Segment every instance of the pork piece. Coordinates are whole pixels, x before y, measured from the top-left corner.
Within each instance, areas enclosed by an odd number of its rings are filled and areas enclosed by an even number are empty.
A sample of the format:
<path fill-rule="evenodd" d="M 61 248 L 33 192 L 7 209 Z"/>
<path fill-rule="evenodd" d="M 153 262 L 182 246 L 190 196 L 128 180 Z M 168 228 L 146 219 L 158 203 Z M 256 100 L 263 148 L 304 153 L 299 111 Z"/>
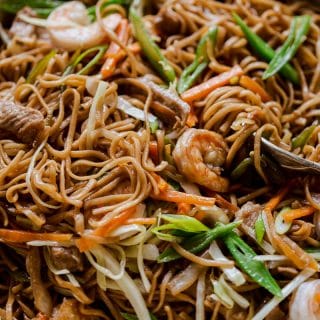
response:
<path fill-rule="evenodd" d="M 79 251 L 76 247 L 53 247 L 50 249 L 50 253 L 52 260 L 53 266 L 57 269 L 59 270 L 66 269 L 70 271 L 71 272 L 81 271 L 83 268 L 82 258 Z"/>
<path fill-rule="evenodd" d="M 169 89 L 164 88 L 160 86 L 151 80 L 149 76 L 145 76 L 138 79 L 152 90 L 153 94 L 157 100 L 164 104 L 162 105 L 168 106 L 181 120 L 183 126 L 190 112 L 190 106 L 177 95 L 176 93 Z"/>
<path fill-rule="evenodd" d="M 33 109 L 25 107 L 20 106 L 12 102 L 8 101 L 0 101 L 0 137 L 13 139 L 13 136 L 17 138 L 21 142 L 29 144 L 33 143 L 39 136 L 43 132 L 45 125 L 44 118 L 40 111 Z"/>
<path fill-rule="evenodd" d="M 254 228 L 255 223 L 258 217 L 262 210 L 262 206 L 249 201 L 241 207 L 241 208 L 236 214 L 236 216 L 238 220 L 242 220 L 244 224 L 250 227 L 250 228 Z"/>

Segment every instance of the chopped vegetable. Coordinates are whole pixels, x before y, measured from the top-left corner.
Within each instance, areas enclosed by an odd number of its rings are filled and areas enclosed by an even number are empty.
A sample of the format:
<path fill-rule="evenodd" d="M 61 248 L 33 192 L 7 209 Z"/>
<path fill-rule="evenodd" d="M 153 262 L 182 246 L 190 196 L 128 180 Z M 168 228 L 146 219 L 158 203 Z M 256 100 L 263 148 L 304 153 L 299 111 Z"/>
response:
<path fill-rule="evenodd" d="M 105 0 L 101 6 L 101 10 L 105 9 L 108 5 L 115 4 L 121 5 L 124 6 L 129 6 L 131 2 L 131 0 L 107 0 L 106 2 Z M 88 15 L 90 19 L 92 22 L 96 20 L 96 5 L 92 5 L 94 6 L 91 6 L 87 9 Z"/>
<path fill-rule="evenodd" d="M 163 214 L 160 218 L 171 224 L 175 226 L 176 229 L 185 230 L 183 231 L 198 233 L 196 232 L 207 231 L 209 230 L 209 228 L 196 219 L 192 217 L 186 216 L 177 215 L 169 214 Z"/>
<path fill-rule="evenodd" d="M 154 121 L 150 122 L 150 130 L 152 134 L 155 134 L 159 127 L 159 122 L 156 118 Z"/>
<path fill-rule="evenodd" d="M 259 85 L 255 80 L 247 76 L 244 75 L 240 77 L 239 85 L 243 87 L 252 91 L 260 96 L 263 102 L 267 102 L 271 100 L 271 98 L 264 88 Z"/>
<path fill-rule="evenodd" d="M 286 298 L 296 289 L 310 277 L 315 273 L 315 270 L 306 269 L 302 271 L 297 275 L 297 276 L 284 287 L 282 289 L 282 295 L 281 297 L 275 296 L 267 303 L 263 305 L 263 306 L 258 312 L 252 319 L 253 320 L 262 320 L 267 318 L 268 314 L 272 312 L 277 306 L 279 304 Z"/>
<path fill-rule="evenodd" d="M 308 206 L 304 207 L 295 209 L 291 209 L 284 212 L 283 215 L 282 215 L 285 222 L 290 223 L 294 220 L 302 217 L 307 216 L 315 212 L 316 209 L 314 207 L 310 206 Z"/>
<path fill-rule="evenodd" d="M 227 278 L 231 281 L 234 285 L 239 286 L 245 283 L 247 281 L 246 280 L 242 273 L 235 267 L 231 267 L 233 268 L 222 268 L 222 270 Z M 232 261 L 228 259 L 227 259 L 222 252 L 218 246 L 216 241 L 212 241 L 214 242 L 210 245 L 209 252 L 213 259 L 223 261 Z"/>
<path fill-rule="evenodd" d="M 166 58 L 164 57 L 159 48 L 148 33 L 145 27 L 142 19 L 135 10 L 131 6 L 129 16 L 133 26 L 135 36 L 141 46 L 144 53 L 153 67 L 157 70 L 163 79 L 168 82 L 173 82 L 175 79 L 175 72 L 174 70 Z"/>
<path fill-rule="evenodd" d="M 298 245 L 293 241 L 289 238 L 284 235 L 279 235 L 276 231 L 274 225 L 274 219 L 272 214 L 272 210 L 275 209 L 280 202 L 290 189 L 292 184 L 289 182 L 287 186 L 280 190 L 279 193 L 268 201 L 263 212 L 264 220 L 268 236 L 274 248 L 276 248 L 282 253 L 290 260 L 300 269 L 309 268 L 316 270 L 320 269 L 319 268 L 317 262 Z"/>
<path fill-rule="evenodd" d="M 193 102 L 195 100 L 203 98 L 207 96 L 213 90 L 223 86 L 229 84 L 236 78 L 240 77 L 244 73 L 240 66 L 236 65 L 228 71 L 222 73 L 186 91 L 182 93 L 181 98 L 185 101 L 189 103 Z"/>
<path fill-rule="evenodd" d="M 102 65 L 101 73 L 103 77 L 103 78 L 107 78 L 111 76 L 114 72 L 116 68 L 118 62 L 119 62 L 126 56 L 125 52 L 119 45 L 114 42 L 112 42 L 109 47 L 105 55 L 106 60 L 103 66 Z M 120 42 L 124 45 L 126 45 L 128 41 L 129 35 L 129 27 L 128 20 L 126 19 L 122 19 L 118 27 L 117 28 L 116 33 Z"/>
<path fill-rule="evenodd" d="M 177 86 L 177 89 L 180 94 L 190 88 L 201 74 L 203 70 L 208 66 L 209 60 L 207 53 L 208 47 L 207 45 L 209 41 L 214 45 L 216 41 L 218 29 L 217 27 L 212 27 L 200 41 L 197 47 L 196 51 L 196 55 L 195 59 L 192 64 L 189 65 L 182 73 Z"/>
<path fill-rule="evenodd" d="M 9 13 L 11 13 L 15 14 L 24 7 L 27 6 L 31 7 L 40 17 L 46 18 L 51 12 L 53 10 L 64 3 L 64 1 L 56 0 L 27 0 L 29 1 L 23 0 L 1 0 L 0 3 L 0 9 Z"/>
<path fill-rule="evenodd" d="M 233 180 L 238 180 L 247 170 L 253 163 L 253 162 L 252 158 L 248 157 L 248 158 L 243 159 L 231 173 L 231 175 L 230 175 Z"/>
<path fill-rule="evenodd" d="M 107 48 L 107 46 L 95 46 L 97 47 L 90 48 L 85 51 L 78 56 L 73 58 L 71 64 L 67 67 L 63 74 L 65 76 L 70 74 L 73 73 L 77 65 L 85 58 L 89 55 L 95 52 L 97 52 L 95 56 L 79 71 L 78 70 L 77 74 L 82 75 L 87 75 L 95 65 L 99 63 L 99 62 L 103 57 Z"/>
<path fill-rule="evenodd" d="M 149 155 L 153 162 L 157 164 L 159 161 L 159 156 L 158 145 L 157 141 L 150 141 L 149 144 Z"/>
<path fill-rule="evenodd" d="M 311 17 L 307 15 L 299 17 L 294 17 L 290 27 L 289 34 L 287 39 L 282 46 L 282 47 L 277 50 L 274 56 L 270 62 L 268 67 L 265 71 L 263 75 L 263 79 L 267 79 L 275 74 L 286 65 L 286 63 L 290 61 L 294 56 L 300 46 L 306 38 L 306 36 L 309 31 L 311 23 Z"/>
<path fill-rule="evenodd" d="M 265 232 L 265 228 L 262 216 L 260 213 L 256 221 L 254 226 L 255 228 L 255 232 L 256 238 L 258 243 L 261 244 L 263 240 Z"/>
<path fill-rule="evenodd" d="M 279 297 L 283 296 L 282 295 L 281 290 L 274 278 L 271 275 L 268 270 L 262 262 L 254 260 L 254 258 L 257 254 L 253 251 L 251 247 L 246 244 L 235 232 L 231 232 L 226 236 L 224 238 L 224 242 L 233 257 L 240 268 L 250 276 L 253 280 L 266 289 L 271 293 Z"/>
<path fill-rule="evenodd" d="M 91 232 L 90 233 L 91 236 L 105 237 L 109 235 L 112 231 L 123 225 L 136 211 L 137 208 L 138 207 L 134 206 L 125 210 L 121 213 L 110 220 L 104 225 L 100 227 L 99 227 Z M 85 236 L 81 237 L 81 238 L 76 240 L 76 244 L 80 251 L 81 252 L 87 251 L 89 250 L 98 244 L 94 240 L 86 238 Z"/>
<path fill-rule="evenodd" d="M 251 46 L 260 57 L 268 62 L 272 60 L 276 53 L 263 39 L 253 32 L 241 18 L 235 13 L 233 13 L 234 19 L 241 29 L 248 41 Z M 290 64 L 286 63 L 279 71 L 280 74 L 295 84 L 299 84 L 299 76 L 297 72 Z"/>
<path fill-rule="evenodd" d="M 39 75 L 43 74 L 46 69 L 49 62 L 56 54 L 56 50 L 52 50 L 46 55 L 33 67 L 28 76 L 26 82 L 29 83 L 34 83 L 36 79 Z"/>
<path fill-rule="evenodd" d="M 48 233 L 39 233 L 23 231 L 13 230 L 4 229 L 0 229 L 0 241 L 18 243 L 26 243 L 26 242 L 38 240 L 43 241 L 48 241 L 63 242 L 71 240 L 72 236 L 72 234 L 68 234 Z"/>
<path fill-rule="evenodd" d="M 290 229 L 292 224 L 291 222 L 289 223 L 284 220 L 283 215 L 284 215 L 286 211 L 287 211 L 291 209 L 289 207 L 285 207 L 281 209 L 281 210 L 277 215 L 275 219 L 275 231 L 279 234 L 285 234 Z"/>
<path fill-rule="evenodd" d="M 292 139 L 292 149 L 295 149 L 299 147 L 302 148 L 307 143 L 309 139 L 312 135 L 314 131 L 317 126 L 316 125 L 312 125 L 312 126 L 306 128 L 296 137 Z"/>
<path fill-rule="evenodd" d="M 139 120 L 144 121 L 145 121 L 145 115 L 144 111 L 134 106 L 128 101 L 122 97 L 120 96 L 118 96 L 118 104 L 117 108 L 120 110 L 121 110 L 127 114 Z M 148 120 L 150 124 L 150 127 L 155 125 L 155 123 L 158 123 L 158 119 L 153 114 L 149 113 L 148 114 Z"/>
<path fill-rule="evenodd" d="M 179 203 L 184 203 L 196 205 L 211 206 L 215 204 L 215 199 L 196 195 L 190 194 L 185 193 L 174 190 L 166 190 L 156 194 L 152 193 L 151 198 L 158 200 Z"/>
<path fill-rule="evenodd" d="M 185 250 L 189 251 L 194 254 L 198 253 L 204 250 L 209 247 L 209 246 L 215 239 L 223 237 L 241 224 L 241 222 L 236 222 L 230 223 L 226 225 L 223 224 L 219 224 L 214 228 L 208 231 L 202 232 L 192 236 L 182 241 L 181 245 Z M 159 257 L 158 260 L 159 263 L 164 262 L 169 262 L 180 258 L 182 256 L 176 252 L 173 248 L 169 248 L 162 252 Z"/>

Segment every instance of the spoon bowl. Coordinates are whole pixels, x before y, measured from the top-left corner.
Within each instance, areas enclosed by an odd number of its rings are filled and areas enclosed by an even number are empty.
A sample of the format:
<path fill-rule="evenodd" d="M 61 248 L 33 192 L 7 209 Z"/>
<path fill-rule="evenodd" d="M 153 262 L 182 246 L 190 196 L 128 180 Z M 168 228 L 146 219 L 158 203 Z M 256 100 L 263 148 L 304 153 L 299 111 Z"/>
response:
<path fill-rule="evenodd" d="M 320 175 L 320 164 L 303 158 L 290 152 L 283 149 L 277 146 L 265 138 L 261 137 L 261 141 L 262 145 L 266 152 L 268 152 L 280 166 L 284 168 L 292 171 L 296 171 L 302 173 L 311 174 L 315 174 Z"/>

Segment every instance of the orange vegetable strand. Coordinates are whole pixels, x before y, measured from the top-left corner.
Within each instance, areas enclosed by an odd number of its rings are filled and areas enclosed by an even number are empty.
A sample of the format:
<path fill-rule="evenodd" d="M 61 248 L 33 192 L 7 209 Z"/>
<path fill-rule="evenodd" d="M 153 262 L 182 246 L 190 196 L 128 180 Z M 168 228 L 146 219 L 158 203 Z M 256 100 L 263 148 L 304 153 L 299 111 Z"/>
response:
<path fill-rule="evenodd" d="M 239 77 L 244 73 L 240 66 L 236 65 L 231 69 L 212 78 L 196 86 L 191 88 L 183 93 L 181 96 L 182 99 L 187 102 L 190 103 L 195 100 L 203 98 L 209 94 L 209 93 L 215 89 L 226 85 L 235 78 Z"/>
<path fill-rule="evenodd" d="M 291 222 L 296 219 L 306 216 L 307 216 L 315 212 L 316 209 L 315 208 L 311 206 L 306 206 L 308 207 L 305 207 L 294 209 L 289 210 L 283 213 L 283 218 L 285 222 Z"/>
<path fill-rule="evenodd" d="M 106 60 L 103 66 L 102 67 L 101 71 L 103 78 L 107 78 L 111 76 L 113 74 L 115 69 L 118 62 L 123 59 L 126 55 L 124 51 L 119 45 L 114 42 L 112 42 L 109 47 L 105 55 Z M 119 41 L 123 44 L 126 45 L 128 41 L 129 35 L 129 29 L 128 20 L 126 19 L 122 19 L 118 27 L 116 32 L 118 36 Z"/>
<path fill-rule="evenodd" d="M 239 84 L 243 87 L 252 91 L 260 96 L 263 102 L 267 102 L 271 100 L 271 98 L 264 88 L 260 86 L 260 84 L 253 79 L 245 75 L 242 75 L 240 79 Z"/>

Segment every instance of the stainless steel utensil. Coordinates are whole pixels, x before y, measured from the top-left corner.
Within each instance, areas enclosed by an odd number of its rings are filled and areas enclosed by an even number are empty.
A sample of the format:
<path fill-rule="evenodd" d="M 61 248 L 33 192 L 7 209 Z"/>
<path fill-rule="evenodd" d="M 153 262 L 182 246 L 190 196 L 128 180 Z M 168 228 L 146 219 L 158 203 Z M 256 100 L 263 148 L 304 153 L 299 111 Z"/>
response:
<path fill-rule="evenodd" d="M 303 158 L 285 150 L 277 146 L 268 140 L 262 137 L 261 140 L 262 145 L 266 152 L 268 152 L 281 167 L 294 171 L 302 173 L 311 174 L 320 174 L 320 164 L 309 160 L 303 159 Z"/>

